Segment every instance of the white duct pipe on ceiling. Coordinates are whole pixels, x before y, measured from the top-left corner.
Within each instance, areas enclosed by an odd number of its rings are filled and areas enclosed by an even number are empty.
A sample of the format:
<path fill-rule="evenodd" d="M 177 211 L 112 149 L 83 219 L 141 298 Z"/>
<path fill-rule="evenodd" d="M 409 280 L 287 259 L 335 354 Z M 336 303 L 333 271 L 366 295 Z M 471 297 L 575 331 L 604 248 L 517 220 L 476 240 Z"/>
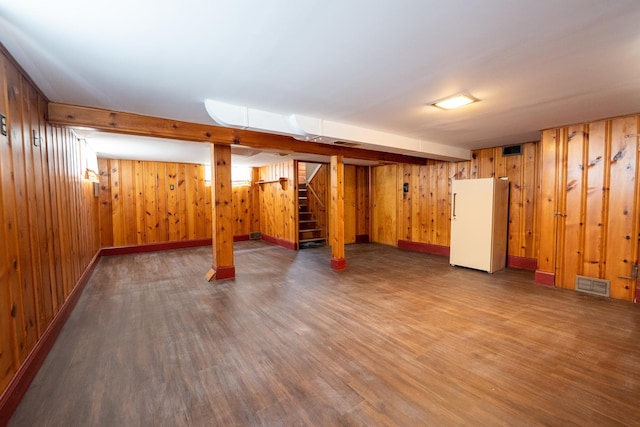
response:
<path fill-rule="evenodd" d="M 334 143 L 338 141 L 342 141 L 360 144 L 369 148 L 377 149 L 445 160 L 468 160 L 470 156 L 470 150 L 445 145 L 402 136 L 318 118 L 294 114 L 285 115 L 207 99 L 205 103 L 206 111 L 213 120 L 221 126 L 260 131 L 271 133 L 291 136 L 299 140 L 326 143 Z"/>

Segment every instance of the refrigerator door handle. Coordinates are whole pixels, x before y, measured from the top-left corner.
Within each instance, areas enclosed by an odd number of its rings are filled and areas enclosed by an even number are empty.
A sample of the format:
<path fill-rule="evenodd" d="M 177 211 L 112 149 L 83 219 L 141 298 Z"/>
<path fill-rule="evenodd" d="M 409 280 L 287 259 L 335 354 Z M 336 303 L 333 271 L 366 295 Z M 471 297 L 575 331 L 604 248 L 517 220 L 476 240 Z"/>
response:
<path fill-rule="evenodd" d="M 453 220 L 456 216 L 456 197 L 457 193 L 453 193 L 452 213 Z"/>

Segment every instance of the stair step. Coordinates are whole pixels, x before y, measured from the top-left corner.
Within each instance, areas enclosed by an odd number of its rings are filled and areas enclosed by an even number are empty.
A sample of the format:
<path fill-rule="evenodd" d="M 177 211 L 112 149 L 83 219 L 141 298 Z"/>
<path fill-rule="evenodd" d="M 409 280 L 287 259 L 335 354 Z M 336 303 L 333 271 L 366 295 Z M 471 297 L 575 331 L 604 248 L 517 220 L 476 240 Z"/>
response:
<path fill-rule="evenodd" d="M 313 223 L 317 222 L 316 220 L 312 219 L 301 219 L 300 218 L 299 223 Z"/>
<path fill-rule="evenodd" d="M 306 200 L 309 199 L 305 196 L 299 196 L 298 199 L 301 200 Z"/>
<path fill-rule="evenodd" d="M 307 239 L 301 239 L 300 238 L 299 243 L 318 242 L 324 241 L 327 239 L 323 238 L 311 238 Z"/>
<path fill-rule="evenodd" d="M 312 228 L 308 229 L 299 229 L 300 234 L 301 233 L 322 231 L 322 228 Z"/>

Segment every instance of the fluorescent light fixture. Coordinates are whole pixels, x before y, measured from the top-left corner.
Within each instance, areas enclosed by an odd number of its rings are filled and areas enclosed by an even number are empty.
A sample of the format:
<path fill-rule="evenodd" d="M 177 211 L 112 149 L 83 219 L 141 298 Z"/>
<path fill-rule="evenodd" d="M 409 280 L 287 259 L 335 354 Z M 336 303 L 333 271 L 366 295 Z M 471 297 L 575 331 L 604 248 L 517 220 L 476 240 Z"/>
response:
<path fill-rule="evenodd" d="M 438 108 L 445 110 L 450 110 L 479 101 L 479 99 L 467 94 L 459 94 L 457 95 L 450 96 L 439 101 L 433 103 L 432 105 Z"/>

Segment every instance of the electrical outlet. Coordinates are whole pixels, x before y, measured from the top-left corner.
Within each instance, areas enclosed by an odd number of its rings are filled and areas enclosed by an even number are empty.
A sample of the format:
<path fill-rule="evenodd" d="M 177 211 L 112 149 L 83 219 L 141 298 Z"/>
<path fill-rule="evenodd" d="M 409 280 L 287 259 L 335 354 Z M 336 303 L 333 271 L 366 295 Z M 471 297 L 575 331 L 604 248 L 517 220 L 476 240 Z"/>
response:
<path fill-rule="evenodd" d="M 7 136 L 7 124 L 6 117 L 4 114 L 0 114 L 0 132 L 3 136 Z"/>

